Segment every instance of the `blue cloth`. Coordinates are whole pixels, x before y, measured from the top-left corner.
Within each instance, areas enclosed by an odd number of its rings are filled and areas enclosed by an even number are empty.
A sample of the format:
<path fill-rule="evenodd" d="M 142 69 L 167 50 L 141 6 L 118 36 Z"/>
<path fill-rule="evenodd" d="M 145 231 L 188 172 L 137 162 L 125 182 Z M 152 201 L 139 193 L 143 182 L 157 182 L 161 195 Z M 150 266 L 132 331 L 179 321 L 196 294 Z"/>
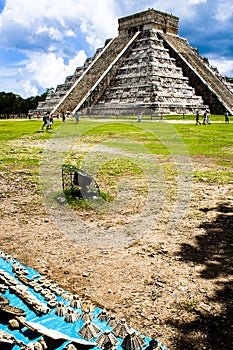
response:
<path fill-rule="evenodd" d="M 38 323 L 48 328 L 62 333 L 70 337 L 83 340 L 79 333 L 78 333 L 84 324 L 80 317 L 75 323 L 67 323 L 64 316 L 57 316 L 55 313 L 55 308 L 51 309 L 50 313 L 39 316 L 31 309 L 16 295 L 8 289 L 5 293 L 4 296 L 8 298 L 11 305 L 26 311 L 26 321 Z M 16 339 L 21 341 L 26 344 L 37 341 L 43 336 L 35 332 L 29 331 L 27 326 L 20 330 L 14 330 L 10 329 L 8 324 L 5 322 L 6 324 L 0 322 L 0 329 L 14 336 Z M 10 259 L 6 260 L 2 257 L 4 253 L 0 251 L 0 269 L 8 273 L 18 281 L 15 275 L 12 271 L 12 266 L 14 262 L 25 268 L 28 273 L 26 276 L 31 279 L 35 279 L 36 280 L 42 277 L 37 271 L 21 264 L 16 259 Z M 111 331 L 113 329 L 107 325 L 105 321 L 100 321 L 97 317 L 102 310 L 103 309 L 96 307 L 92 313 L 93 317 L 91 322 L 101 330 L 101 334 L 107 330 Z M 37 299 L 47 305 L 47 302 L 41 294 L 35 292 L 33 288 L 27 286 L 28 291 L 35 295 Z M 70 340 L 65 340 L 55 349 L 60 350 L 64 349 L 65 345 L 70 343 Z M 57 302 L 63 302 L 66 306 L 70 306 L 70 301 L 64 300 L 61 296 L 57 296 Z M 121 344 L 123 339 L 117 338 L 119 342 L 117 345 L 117 350 L 122 350 Z M 145 345 L 144 350 L 148 345 L 151 338 L 145 337 L 146 347 Z M 81 309 L 73 309 L 80 314 L 84 314 Z M 158 342 L 160 349 L 167 350 L 163 345 Z M 19 346 L 15 345 L 12 350 L 20 350 Z M 98 338 L 93 338 L 90 342 L 95 342 Z M 98 350 L 98 346 L 94 346 L 94 350 Z"/>

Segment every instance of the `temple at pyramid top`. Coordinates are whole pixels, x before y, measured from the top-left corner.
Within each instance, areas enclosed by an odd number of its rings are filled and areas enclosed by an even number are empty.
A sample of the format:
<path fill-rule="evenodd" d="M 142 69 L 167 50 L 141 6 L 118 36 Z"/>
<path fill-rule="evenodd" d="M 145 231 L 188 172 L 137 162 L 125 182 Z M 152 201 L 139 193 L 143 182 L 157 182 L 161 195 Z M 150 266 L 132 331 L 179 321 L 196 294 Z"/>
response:
<path fill-rule="evenodd" d="M 165 33 L 178 34 L 178 26 L 179 18 L 169 14 L 159 11 L 152 9 L 148 9 L 148 10 L 125 17 L 118 19 L 118 25 L 119 23 L 118 29 L 119 35 L 123 34 L 127 34 L 136 33 L 137 31 L 141 31 L 149 29 L 153 29 L 162 31 Z"/>
<path fill-rule="evenodd" d="M 88 58 L 82 67 L 77 67 L 73 75 L 67 77 L 64 83 L 58 85 L 54 93 L 49 95 L 44 102 L 39 103 L 37 111 L 44 113 L 62 113 L 79 111 L 84 115 L 134 115 L 140 113 L 152 115 L 171 114 L 191 114 L 208 109 L 215 114 L 223 114 L 226 110 L 233 115 L 233 91 L 232 86 L 227 79 L 219 74 L 216 68 L 211 66 L 206 58 L 200 56 L 197 49 L 192 47 L 185 38 L 179 37 L 178 30 L 179 17 L 152 9 L 148 10 L 118 19 L 118 37 L 105 40 L 105 45 L 97 49 L 93 57 Z"/>

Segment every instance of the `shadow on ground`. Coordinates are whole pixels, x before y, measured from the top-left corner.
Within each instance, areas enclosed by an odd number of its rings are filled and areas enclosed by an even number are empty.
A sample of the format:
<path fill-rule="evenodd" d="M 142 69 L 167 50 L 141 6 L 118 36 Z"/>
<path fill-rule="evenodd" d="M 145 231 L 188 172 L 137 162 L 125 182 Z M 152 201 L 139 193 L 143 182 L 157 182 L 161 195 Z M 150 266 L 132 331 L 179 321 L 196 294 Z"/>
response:
<path fill-rule="evenodd" d="M 233 222 L 232 207 L 226 203 L 210 209 L 201 209 L 202 212 L 207 212 L 213 210 L 218 214 L 213 222 L 204 222 L 199 226 L 205 230 L 203 235 L 196 236 L 196 245 L 182 244 L 180 251 L 180 257 L 183 262 L 198 264 L 202 264 L 204 268 L 199 276 L 203 279 L 211 279 L 215 285 L 215 293 L 213 297 L 209 299 L 209 303 L 219 303 L 221 312 L 215 313 L 211 310 L 205 314 L 195 311 L 197 317 L 195 321 L 180 322 L 171 319 L 167 322 L 177 329 L 179 334 L 174 349 L 178 350 L 205 349 L 211 350 L 228 349 L 233 349 L 233 326 L 232 322 L 233 318 L 233 283 L 232 279 L 233 271 Z"/>

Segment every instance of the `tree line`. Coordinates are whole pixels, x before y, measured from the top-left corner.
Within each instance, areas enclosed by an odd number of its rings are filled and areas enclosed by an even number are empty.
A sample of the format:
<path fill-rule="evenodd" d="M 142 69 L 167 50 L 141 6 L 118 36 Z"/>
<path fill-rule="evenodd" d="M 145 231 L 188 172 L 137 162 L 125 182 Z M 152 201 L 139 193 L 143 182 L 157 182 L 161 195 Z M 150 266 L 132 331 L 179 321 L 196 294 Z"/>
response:
<path fill-rule="evenodd" d="M 50 88 L 45 91 L 42 95 L 40 95 L 29 97 L 25 99 L 20 96 L 20 95 L 12 93 L 13 92 L 0 92 L 0 118 L 23 117 L 28 116 L 30 111 L 35 110 L 36 110 L 39 102 L 45 100 L 48 94 L 50 94 L 54 92 L 54 88 Z"/>

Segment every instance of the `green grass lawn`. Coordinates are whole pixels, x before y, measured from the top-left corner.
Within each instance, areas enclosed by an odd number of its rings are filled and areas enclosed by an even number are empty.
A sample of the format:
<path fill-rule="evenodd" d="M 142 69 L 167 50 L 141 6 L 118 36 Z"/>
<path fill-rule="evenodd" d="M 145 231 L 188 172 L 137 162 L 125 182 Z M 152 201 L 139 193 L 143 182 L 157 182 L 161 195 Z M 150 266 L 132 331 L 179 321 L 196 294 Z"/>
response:
<path fill-rule="evenodd" d="M 53 130 L 49 131 L 40 131 L 43 124 L 41 120 L 0 120 L 0 170 L 3 172 L 21 172 L 25 171 L 29 174 L 38 174 L 39 161 L 43 147 L 42 146 L 46 141 L 47 139 L 51 137 Z M 57 123 L 55 130 L 59 124 Z"/>
<path fill-rule="evenodd" d="M 193 163 L 197 164 L 200 157 L 202 165 L 197 169 L 193 169 L 194 177 L 197 181 L 202 177 L 206 177 L 208 180 L 220 183 L 232 183 L 233 139 L 233 129 L 232 124 L 226 125 L 220 121 L 224 118 L 218 115 L 218 122 L 214 122 L 210 125 L 180 124 L 160 123 L 154 122 L 136 123 L 136 120 L 128 120 L 124 122 L 116 120 L 110 120 L 103 122 L 96 120 L 81 120 L 79 124 L 75 124 L 73 120 L 68 120 L 65 124 L 55 120 L 52 131 L 41 131 L 42 120 L 0 120 L 0 140 L 1 150 L 0 167 L 1 171 L 13 172 L 26 170 L 38 174 L 40 161 L 46 141 L 51 139 L 60 140 L 65 139 L 74 141 L 78 146 L 68 153 L 66 158 L 67 162 L 78 165 L 95 146 L 107 147 L 113 150 L 116 154 L 113 158 L 114 161 L 108 161 L 99 171 L 101 177 L 105 176 L 107 184 L 114 176 L 119 177 L 125 174 L 129 176 L 141 176 L 141 169 L 146 163 L 140 161 L 139 155 L 157 155 L 160 166 L 167 175 L 175 176 L 175 167 L 167 165 L 173 163 L 174 157 L 182 156 L 189 157 Z M 101 155 L 97 148 L 95 163 Z M 136 159 L 132 161 L 132 154 Z M 126 154 L 131 154 L 127 159 Z M 119 156 L 119 150 L 123 154 Z"/>
<path fill-rule="evenodd" d="M 23 120 L 17 119 L 19 120 L 10 119 L 6 120 L 4 119 L 0 119 L 0 142 L 10 140 L 17 139 L 29 136 L 33 136 L 36 138 L 38 137 L 37 133 L 41 133 L 40 136 L 41 138 L 45 138 L 49 137 L 50 131 L 44 132 L 40 132 L 43 124 L 44 123 L 40 120 Z M 55 123 L 55 129 L 57 128 L 60 123 Z"/>

